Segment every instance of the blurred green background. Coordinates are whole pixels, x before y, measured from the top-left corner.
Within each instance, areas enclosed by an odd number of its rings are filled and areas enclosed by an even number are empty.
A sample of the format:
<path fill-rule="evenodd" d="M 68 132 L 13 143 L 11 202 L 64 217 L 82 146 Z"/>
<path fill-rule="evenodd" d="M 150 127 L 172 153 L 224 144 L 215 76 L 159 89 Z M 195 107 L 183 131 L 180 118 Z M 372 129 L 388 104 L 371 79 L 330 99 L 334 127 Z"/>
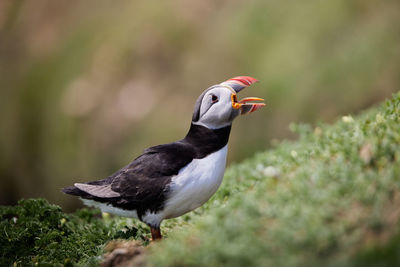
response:
<path fill-rule="evenodd" d="M 103 178 L 126 164 L 149 146 L 181 139 L 188 129 L 196 97 L 207 87 L 238 75 L 250 75 L 262 81 L 244 91 L 241 96 L 258 96 L 266 99 L 267 107 L 248 116 L 237 119 L 234 125 L 230 143 L 229 162 L 241 160 L 258 151 L 266 150 L 276 139 L 292 138 L 288 128 L 290 122 L 332 121 L 340 115 L 356 112 L 384 99 L 400 88 L 400 0 L 277 1 L 267 0 L 233 1 L 224 0 L 216 1 L 173 0 L 169 1 L 114 1 L 0 0 L 0 204 L 15 204 L 19 198 L 43 197 L 70 210 L 80 205 L 78 201 L 61 193 L 59 189 L 75 182 Z"/>

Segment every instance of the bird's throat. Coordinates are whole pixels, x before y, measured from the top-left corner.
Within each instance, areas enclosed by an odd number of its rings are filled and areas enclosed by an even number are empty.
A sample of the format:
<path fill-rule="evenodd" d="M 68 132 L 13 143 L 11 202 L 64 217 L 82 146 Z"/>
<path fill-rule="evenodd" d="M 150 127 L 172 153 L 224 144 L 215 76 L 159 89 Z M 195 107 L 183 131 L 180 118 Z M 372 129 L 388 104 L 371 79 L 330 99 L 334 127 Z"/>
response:
<path fill-rule="evenodd" d="M 210 129 L 206 127 L 192 123 L 188 133 L 185 138 L 180 141 L 192 145 L 196 152 L 196 158 L 202 158 L 210 154 L 219 150 L 225 146 L 228 142 L 231 128 L 231 125 L 222 128 L 216 129 Z"/>

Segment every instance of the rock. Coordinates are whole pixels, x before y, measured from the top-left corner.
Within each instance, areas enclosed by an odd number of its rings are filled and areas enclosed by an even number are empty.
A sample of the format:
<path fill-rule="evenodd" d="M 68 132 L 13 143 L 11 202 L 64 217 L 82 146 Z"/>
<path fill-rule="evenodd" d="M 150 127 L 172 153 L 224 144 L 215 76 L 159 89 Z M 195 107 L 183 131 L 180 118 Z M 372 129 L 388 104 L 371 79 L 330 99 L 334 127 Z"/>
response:
<path fill-rule="evenodd" d="M 112 241 L 107 244 L 105 250 L 108 251 L 105 255 L 102 263 L 101 264 L 102 267 L 131 267 L 144 266 L 145 264 L 144 248 L 139 242 L 133 240 L 129 241 Z"/>

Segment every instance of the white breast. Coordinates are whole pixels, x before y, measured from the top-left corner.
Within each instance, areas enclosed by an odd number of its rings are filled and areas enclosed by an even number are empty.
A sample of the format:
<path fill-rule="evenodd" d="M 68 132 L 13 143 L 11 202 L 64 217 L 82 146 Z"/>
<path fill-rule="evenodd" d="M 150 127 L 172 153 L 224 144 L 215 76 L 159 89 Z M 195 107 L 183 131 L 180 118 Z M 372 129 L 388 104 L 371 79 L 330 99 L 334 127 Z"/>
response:
<path fill-rule="evenodd" d="M 170 187 L 170 194 L 164 206 L 163 217 L 167 219 L 177 217 L 195 209 L 203 204 L 217 191 L 222 181 L 226 164 L 227 148 L 227 144 L 225 147 L 201 159 L 195 159 L 185 167 L 175 176 L 172 179 Z"/>

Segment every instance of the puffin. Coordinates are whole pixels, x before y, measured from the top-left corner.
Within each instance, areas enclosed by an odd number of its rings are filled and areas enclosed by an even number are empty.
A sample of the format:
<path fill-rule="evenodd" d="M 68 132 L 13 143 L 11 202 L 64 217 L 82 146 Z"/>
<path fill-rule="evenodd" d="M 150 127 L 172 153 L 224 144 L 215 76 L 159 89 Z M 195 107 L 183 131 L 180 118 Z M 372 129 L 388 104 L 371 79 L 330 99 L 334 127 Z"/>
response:
<path fill-rule="evenodd" d="M 237 94 L 243 89 L 258 81 L 254 78 L 247 76 L 238 76 L 214 85 L 203 91 L 196 101 L 190 127 L 186 136 L 179 141 L 155 146 L 145 149 L 143 153 L 127 165 L 104 179 L 82 183 L 78 183 L 62 189 L 63 193 L 79 197 L 85 205 L 98 208 L 103 212 L 139 219 L 150 227 L 152 240 L 158 240 L 162 238 L 160 227 L 163 220 L 178 217 L 203 205 L 218 189 L 223 179 L 226 163 L 228 147 L 227 145 L 233 120 L 240 115 L 251 113 L 266 105 L 261 102 L 252 103 L 252 101 L 264 101 L 264 99 L 256 97 L 248 97 L 238 101 Z"/>

